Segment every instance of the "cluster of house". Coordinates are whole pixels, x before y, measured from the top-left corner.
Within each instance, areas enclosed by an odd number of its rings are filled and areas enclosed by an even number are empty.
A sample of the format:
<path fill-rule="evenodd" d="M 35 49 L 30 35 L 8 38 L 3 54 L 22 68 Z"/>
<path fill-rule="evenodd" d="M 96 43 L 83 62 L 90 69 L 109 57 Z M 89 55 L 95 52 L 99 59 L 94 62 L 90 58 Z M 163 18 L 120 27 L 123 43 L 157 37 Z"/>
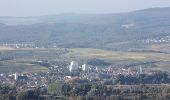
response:
<path fill-rule="evenodd" d="M 45 76 L 45 74 L 41 74 L 29 73 L 23 73 L 25 74 L 21 73 L 1 73 L 0 76 L 0 83 L 3 84 L 10 84 L 15 85 L 18 89 L 29 88 L 34 88 L 38 86 L 45 87 L 43 86 L 47 86 L 48 82 L 48 81 Z"/>
<path fill-rule="evenodd" d="M 48 85 L 56 81 L 57 80 L 64 81 L 73 80 L 71 79 L 87 80 L 92 81 L 97 80 L 101 81 L 106 79 L 110 79 L 113 80 L 118 75 L 131 75 L 148 74 L 154 74 L 155 71 L 143 68 L 141 67 L 143 66 L 135 67 L 128 67 L 130 68 L 119 67 L 107 66 L 103 67 L 93 66 L 85 64 L 79 65 L 78 62 L 72 61 L 71 63 L 66 66 L 65 64 L 55 65 L 53 65 L 50 67 L 48 72 L 32 73 L 23 73 L 25 74 L 19 73 L 1 73 L 0 76 L 0 83 L 3 84 L 15 84 L 19 89 L 26 88 L 34 88 L 38 86 L 44 87 L 48 87 Z"/>
<path fill-rule="evenodd" d="M 167 37 L 156 39 L 152 39 L 140 40 L 142 43 L 169 43 L 170 41 L 170 36 L 167 36 Z"/>
<path fill-rule="evenodd" d="M 77 77 L 81 79 L 87 79 L 91 81 L 94 80 L 112 79 L 114 79 L 116 76 L 121 75 L 131 75 L 133 76 L 143 74 L 151 75 L 155 73 L 155 71 L 150 69 L 144 68 L 142 66 L 132 67 L 124 68 L 126 67 L 118 67 L 108 66 L 100 67 L 96 66 L 92 66 L 84 64 L 80 66 L 79 67 L 78 62 L 72 61 L 68 67 L 69 71 L 70 72 L 72 76 L 65 76 L 64 80 L 65 79 L 69 79 Z"/>
<path fill-rule="evenodd" d="M 4 46 L 16 48 L 36 48 L 35 44 L 31 43 L 4 43 L 0 44 L 2 46 Z M 38 48 L 38 47 L 37 46 L 37 48 Z"/>

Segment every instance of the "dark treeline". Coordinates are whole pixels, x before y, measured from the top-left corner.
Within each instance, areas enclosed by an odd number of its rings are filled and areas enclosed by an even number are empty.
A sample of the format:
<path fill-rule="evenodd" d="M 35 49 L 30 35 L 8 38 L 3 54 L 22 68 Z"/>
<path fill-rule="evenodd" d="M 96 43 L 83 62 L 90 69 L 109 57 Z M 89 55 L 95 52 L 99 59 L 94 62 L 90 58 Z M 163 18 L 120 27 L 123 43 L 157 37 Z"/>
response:
<path fill-rule="evenodd" d="M 166 73 L 160 72 L 161 73 L 156 73 L 153 75 L 145 75 L 135 76 L 125 76 L 121 75 L 116 78 L 115 81 L 109 82 L 105 81 L 105 82 L 98 81 L 94 82 L 87 81 L 82 83 L 83 82 L 77 81 L 67 81 L 65 82 L 61 81 L 57 81 L 51 84 L 48 88 L 43 87 L 39 87 L 30 89 L 26 88 L 22 90 L 20 90 L 16 89 L 14 85 L 5 85 L 1 84 L 0 87 L 0 100 L 169 100 L 170 98 L 170 87 L 169 85 L 170 81 L 169 77 Z M 161 84 L 163 83 L 167 83 L 168 84 Z"/>
<path fill-rule="evenodd" d="M 123 87 L 124 86 L 109 86 L 98 83 L 92 84 L 65 84 L 58 82 L 56 82 L 56 83 L 50 86 L 49 89 L 39 88 L 32 89 L 28 89 L 21 91 L 16 91 L 16 89 L 12 87 L 6 86 L 1 86 L 0 91 L 0 100 L 169 100 L 170 98 L 170 87 L 168 86 L 163 86 L 135 85 L 136 86 L 131 85 Z"/>
<path fill-rule="evenodd" d="M 131 85 L 140 84 L 159 84 L 163 83 L 167 84 L 165 83 L 170 83 L 170 78 L 167 73 L 162 72 L 158 72 L 158 73 L 153 74 L 155 75 L 150 75 L 142 74 L 138 76 L 129 76 L 121 75 L 117 76 L 117 79 L 115 80 L 115 84 Z"/>

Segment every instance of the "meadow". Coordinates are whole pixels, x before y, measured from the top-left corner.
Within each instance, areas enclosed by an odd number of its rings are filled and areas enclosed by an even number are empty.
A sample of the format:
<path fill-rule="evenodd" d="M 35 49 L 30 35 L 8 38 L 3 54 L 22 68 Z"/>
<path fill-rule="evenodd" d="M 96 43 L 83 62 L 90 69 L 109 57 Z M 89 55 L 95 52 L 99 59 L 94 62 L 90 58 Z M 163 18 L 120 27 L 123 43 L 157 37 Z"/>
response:
<path fill-rule="evenodd" d="M 7 56 L 11 55 L 15 58 L 11 60 L 4 60 L 0 61 L 0 72 L 13 72 L 17 71 L 24 72 L 31 72 L 48 71 L 48 67 L 42 66 L 35 64 L 31 63 L 37 61 L 42 60 L 46 60 L 55 62 L 56 61 L 64 61 L 69 62 L 73 60 L 82 62 L 86 63 L 87 60 L 95 59 L 99 59 L 103 60 L 112 64 L 112 66 L 124 66 L 128 65 L 129 66 L 137 64 L 136 66 L 140 65 L 144 67 L 148 67 L 152 66 L 152 68 L 161 70 L 168 71 L 170 70 L 170 54 L 161 53 L 143 52 L 131 52 L 115 51 L 111 51 L 98 49 L 88 48 L 72 48 L 68 49 L 62 48 L 41 48 L 37 49 L 33 48 L 27 48 L 17 49 L 6 47 L 2 47 L 0 52 L 1 56 Z"/>

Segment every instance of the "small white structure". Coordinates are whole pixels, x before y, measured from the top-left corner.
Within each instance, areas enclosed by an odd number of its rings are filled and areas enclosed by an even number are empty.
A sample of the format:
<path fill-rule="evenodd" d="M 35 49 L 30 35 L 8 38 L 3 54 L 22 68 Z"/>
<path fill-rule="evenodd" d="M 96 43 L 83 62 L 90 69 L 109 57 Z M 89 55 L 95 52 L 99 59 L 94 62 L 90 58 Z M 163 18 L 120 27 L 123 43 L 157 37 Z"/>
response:
<path fill-rule="evenodd" d="M 121 27 L 128 29 L 134 26 L 134 24 L 125 24 L 120 26 L 123 26 Z"/>
<path fill-rule="evenodd" d="M 98 67 L 97 67 L 95 69 L 98 73 Z"/>
<path fill-rule="evenodd" d="M 130 68 L 128 68 L 128 76 L 130 73 Z"/>
<path fill-rule="evenodd" d="M 83 72 L 84 71 L 88 71 L 90 69 L 85 65 L 87 64 L 83 64 L 82 67 Z"/>
<path fill-rule="evenodd" d="M 17 73 L 13 74 L 14 76 L 14 80 L 17 80 L 18 78 L 18 74 Z"/>
<path fill-rule="evenodd" d="M 65 76 L 64 79 L 71 79 L 73 77 L 71 76 Z"/>
<path fill-rule="evenodd" d="M 77 62 L 72 61 L 69 66 L 69 71 L 71 72 L 77 70 L 79 67 Z"/>
<path fill-rule="evenodd" d="M 141 66 L 140 67 L 140 74 L 143 74 L 143 70 Z"/>

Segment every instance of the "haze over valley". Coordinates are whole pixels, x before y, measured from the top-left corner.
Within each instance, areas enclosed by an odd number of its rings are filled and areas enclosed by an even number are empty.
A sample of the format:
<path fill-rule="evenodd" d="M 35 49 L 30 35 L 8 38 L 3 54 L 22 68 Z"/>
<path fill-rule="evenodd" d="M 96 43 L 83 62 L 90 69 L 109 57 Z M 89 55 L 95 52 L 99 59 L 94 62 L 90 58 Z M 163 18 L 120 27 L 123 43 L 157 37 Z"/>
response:
<path fill-rule="evenodd" d="M 98 9 L 95 13 L 66 13 L 50 15 L 38 16 L 17 17 L 11 16 L 0 16 L 0 100 L 128 100 L 170 100 L 170 7 L 155 7 L 145 9 L 116 13 L 97 13 Z M 83 10 L 81 7 L 80 12 Z"/>
<path fill-rule="evenodd" d="M 138 50 L 162 52 L 169 53 L 170 32 L 169 31 L 169 20 L 170 8 L 153 8 L 135 11 L 126 13 L 114 14 L 83 14 L 69 13 L 56 15 L 52 15 L 31 17 L 0 17 L 0 24 L 1 22 L 0 29 L 1 27 L 0 36 L 1 34 L 0 41 L 1 44 L 6 43 L 31 43 L 37 45 L 42 45 L 46 47 L 51 47 L 53 46 L 71 48 L 96 48 L 117 51 L 134 51 Z"/>

